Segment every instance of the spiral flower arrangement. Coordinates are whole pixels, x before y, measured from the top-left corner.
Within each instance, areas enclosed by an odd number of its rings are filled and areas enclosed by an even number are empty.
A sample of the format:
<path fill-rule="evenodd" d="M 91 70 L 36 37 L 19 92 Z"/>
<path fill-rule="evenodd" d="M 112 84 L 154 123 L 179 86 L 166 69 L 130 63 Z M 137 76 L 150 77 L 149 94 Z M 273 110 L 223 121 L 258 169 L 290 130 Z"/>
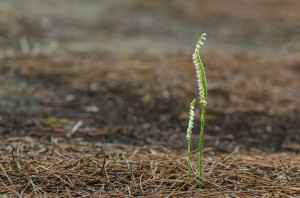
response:
<path fill-rule="evenodd" d="M 206 35 L 207 34 L 203 33 L 198 41 L 196 46 L 195 51 L 192 57 L 195 66 L 199 92 L 199 97 L 200 101 L 199 101 L 201 108 L 201 127 L 200 131 L 199 148 L 199 171 L 200 181 L 199 188 L 202 188 L 203 168 L 202 165 L 202 152 L 203 138 L 203 134 L 205 122 L 204 114 L 205 112 L 205 107 L 207 103 L 207 84 L 204 67 L 200 57 L 199 52 L 200 49 L 203 44 L 203 40 L 206 40 Z M 196 101 L 195 98 L 190 105 L 189 122 L 187 130 L 188 150 L 188 180 L 190 183 L 190 156 L 191 136 L 193 126 L 194 116 L 194 109 Z"/>

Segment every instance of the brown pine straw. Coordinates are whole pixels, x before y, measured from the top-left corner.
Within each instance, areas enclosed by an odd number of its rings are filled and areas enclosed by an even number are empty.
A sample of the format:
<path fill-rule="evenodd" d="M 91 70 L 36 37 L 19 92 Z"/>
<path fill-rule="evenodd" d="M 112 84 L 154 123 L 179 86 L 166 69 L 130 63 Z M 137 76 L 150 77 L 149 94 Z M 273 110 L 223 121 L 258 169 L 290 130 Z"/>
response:
<path fill-rule="evenodd" d="M 295 197 L 300 196 L 300 156 L 294 153 L 267 154 L 243 153 L 238 151 L 230 154 L 222 154 L 210 151 L 205 152 L 204 167 L 203 189 L 199 190 L 197 186 L 199 179 L 197 171 L 197 152 L 193 156 L 191 186 L 187 180 L 187 165 L 184 153 L 167 152 L 157 145 L 139 147 L 120 145 L 89 143 L 73 140 L 69 143 L 41 140 L 28 137 L 16 137 L 0 140 L 0 195 L 8 197 L 139 197 L 264 197 Z"/>

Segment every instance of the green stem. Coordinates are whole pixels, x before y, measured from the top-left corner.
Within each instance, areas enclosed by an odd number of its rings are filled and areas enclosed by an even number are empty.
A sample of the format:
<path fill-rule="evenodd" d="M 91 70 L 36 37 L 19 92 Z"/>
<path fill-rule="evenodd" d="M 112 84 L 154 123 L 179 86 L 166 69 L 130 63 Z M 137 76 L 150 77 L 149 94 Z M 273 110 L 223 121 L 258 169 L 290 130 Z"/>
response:
<path fill-rule="evenodd" d="M 201 128 L 200 132 L 199 149 L 199 172 L 200 180 L 201 184 L 200 182 L 199 186 L 200 190 L 202 187 L 202 183 L 201 185 L 203 176 L 202 157 L 202 152 L 203 138 L 203 134 L 205 121 L 204 116 L 204 105 L 201 104 L 201 111 L 202 109 L 201 118 Z"/>
<path fill-rule="evenodd" d="M 190 183 L 190 153 L 191 139 L 189 139 L 188 142 L 188 183 Z"/>

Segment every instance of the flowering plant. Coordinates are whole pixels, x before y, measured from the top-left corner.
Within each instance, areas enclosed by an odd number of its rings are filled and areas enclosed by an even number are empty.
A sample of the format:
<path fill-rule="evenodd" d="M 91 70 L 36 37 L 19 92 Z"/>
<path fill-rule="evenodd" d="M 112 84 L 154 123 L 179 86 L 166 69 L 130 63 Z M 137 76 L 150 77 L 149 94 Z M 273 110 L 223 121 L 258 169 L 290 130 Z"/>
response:
<path fill-rule="evenodd" d="M 202 182 L 203 173 L 202 160 L 202 151 L 203 135 L 205 120 L 204 116 L 207 97 L 207 84 L 204 67 L 199 54 L 199 50 L 203 44 L 203 40 L 206 40 L 206 35 L 207 34 L 203 33 L 198 41 L 196 46 L 195 51 L 192 57 L 196 70 L 196 74 L 198 83 L 200 104 L 201 108 L 201 126 L 199 144 L 199 174 L 201 182 Z M 190 180 L 190 155 L 191 135 L 193 126 L 194 116 L 194 107 L 196 102 L 195 98 L 190 105 L 189 122 L 187 131 L 188 149 L 188 180 Z M 202 184 L 199 184 L 199 187 L 202 188 Z"/>

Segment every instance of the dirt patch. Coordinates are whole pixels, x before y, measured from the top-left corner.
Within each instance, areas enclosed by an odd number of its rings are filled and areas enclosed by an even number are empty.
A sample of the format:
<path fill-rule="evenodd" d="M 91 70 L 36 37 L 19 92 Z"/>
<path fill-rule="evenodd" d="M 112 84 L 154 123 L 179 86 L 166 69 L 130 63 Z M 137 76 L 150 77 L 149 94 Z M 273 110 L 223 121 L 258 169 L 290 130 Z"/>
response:
<path fill-rule="evenodd" d="M 185 148 L 184 134 L 188 117 L 187 105 L 193 97 L 197 97 L 194 71 L 187 54 L 177 53 L 166 56 L 156 56 L 149 54 L 117 55 L 92 55 L 80 57 L 35 57 L 21 56 L 3 59 L 1 63 L 2 71 L 6 73 L 1 77 L 4 86 L 2 116 L 2 133 L 6 135 L 31 134 L 50 137 L 66 135 L 77 122 L 82 120 L 86 133 L 73 134 L 77 136 L 85 136 L 90 140 L 105 142 L 126 143 L 137 145 L 151 144 L 149 138 L 171 147 Z M 244 148 L 248 150 L 252 147 L 271 151 L 294 150 L 292 145 L 300 141 L 299 132 L 300 125 L 297 121 L 299 108 L 295 105 L 299 99 L 295 90 L 298 89 L 297 74 L 294 69 L 298 63 L 298 59 L 293 59 L 286 61 L 276 58 L 271 59 L 267 56 L 256 56 L 249 54 L 229 52 L 226 57 L 219 52 L 213 52 L 219 54 L 217 59 L 210 61 L 213 51 L 205 54 L 208 66 L 209 95 L 207 109 L 207 122 L 206 135 L 208 139 L 205 145 L 231 150 L 235 147 Z M 96 135 L 91 132 L 96 130 L 108 131 L 103 138 L 101 133 Z M 200 113 L 197 109 L 195 122 L 199 123 Z M 61 123 L 63 119 L 71 120 L 67 124 Z M 200 131 L 197 123 L 194 131 Z M 44 122 L 53 117 L 53 122 Z M 109 131 L 118 131 L 110 136 Z M 58 128 L 61 133 L 54 133 Z M 252 65 L 252 59 L 256 64 Z"/>

